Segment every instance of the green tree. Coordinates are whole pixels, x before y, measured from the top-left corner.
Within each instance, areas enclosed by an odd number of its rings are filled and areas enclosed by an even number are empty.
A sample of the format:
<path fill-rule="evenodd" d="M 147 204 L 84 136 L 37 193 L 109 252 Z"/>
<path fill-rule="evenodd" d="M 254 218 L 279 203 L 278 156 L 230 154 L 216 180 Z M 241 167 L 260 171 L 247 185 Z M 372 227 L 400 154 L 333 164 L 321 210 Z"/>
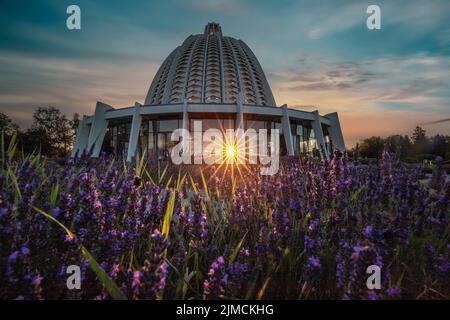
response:
<path fill-rule="evenodd" d="M 394 152 L 398 153 L 401 158 L 402 158 L 406 157 L 409 153 L 411 146 L 411 142 L 408 136 L 408 135 L 403 136 L 401 135 L 393 135 L 386 138 L 385 141 L 388 144 L 390 152 Z"/>
<path fill-rule="evenodd" d="M 445 156 L 449 151 L 450 153 L 450 138 L 449 136 L 439 135 L 439 134 L 431 138 L 432 145 L 433 145 L 432 149 L 432 153 L 437 156 L 445 157 Z"/>
<path fill-rule="evenodd" d="M 72 146 L 76 132 L 75 127 L 79 122 L 79 117 L 76 113 L 71 121 L 69 120 L 66 115 L 62 114 L 60 110 L 53 107 L 41 107 L 37 109 L 33 115 L 33 122 L 29 133 L 38 133 L 42 134 L 43 139 L 46 139 L 45 143 L 41 143 L 41 145 L 50 145 L 52 150 L 48 155 L 53 156 L 67 156 Z"/>
<path fill-rule="evenodd" d="M 379 137 L 373 136 L 373 137 L 362 140 L 360 144 L 359 145 L 359 152 L 362 157 L 374 158 L 378 158 L 381 154 L 383 150 L 385 142 L 381 137 Z"/>
<path fill-rule="evenodd" d="M 410 151 L 410 155 L 419 156 L 420 154 L 420 158 L 424 158 L 430 157 L 430 155 L 432 151 L 432 145 L 429 139 L 427 138 L 425 130 L 419 126 L 417 126 L 413 131 L 412 138 L 413 144 Z"/>
<path fill-rule="evenodd" d="M 19 130 L 19 126 L 12 121 L 6 114 L 2 113 L 0 113 L 0 133 L 4 132 L 3 133 L 8 136 L 11 136 L 14 132 Z"/>
<path fill-rule="evenodd" d="M 426 134 L 426 130 L 425 130 L 419 126 L 416 126 L 416 127 L 413 131 L 412 137 L 413 143 L 417 145 L 427 139 Z"/>

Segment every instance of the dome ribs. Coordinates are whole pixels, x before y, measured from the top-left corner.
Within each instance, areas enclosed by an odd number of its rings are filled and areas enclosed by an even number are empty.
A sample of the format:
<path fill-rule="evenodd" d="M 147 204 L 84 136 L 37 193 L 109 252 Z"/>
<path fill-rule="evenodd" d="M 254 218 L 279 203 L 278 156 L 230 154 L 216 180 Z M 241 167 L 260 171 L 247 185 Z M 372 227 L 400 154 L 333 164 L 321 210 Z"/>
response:
<path fill-rule="evenodd" d="M 185 98 L 192 103 L 236 103 L 241 91 L 245 104 L 275 106 L 275 102 L 269 85 L 260 64 L 251 50 L 243 41 L 224 36 L 219 25 L 215 23 L 209 23 L 205 28 L 205 33 L 190 36 L 167 57 L 157 72 L 148 91 L 145 103 L 149 105 L 183 103 Z"/>

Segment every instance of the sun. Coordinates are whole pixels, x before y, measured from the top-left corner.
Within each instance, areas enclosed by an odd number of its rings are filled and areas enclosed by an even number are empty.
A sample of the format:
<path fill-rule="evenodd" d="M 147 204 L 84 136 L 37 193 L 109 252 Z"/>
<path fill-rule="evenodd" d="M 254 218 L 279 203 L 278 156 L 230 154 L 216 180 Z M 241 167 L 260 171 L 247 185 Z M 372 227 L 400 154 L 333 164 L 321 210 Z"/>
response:
<path fill-rule="evenodd" d="M 236 146 L 232 144 L 227 144 L 226 147 L 226 158 L 231 160 L 232 159 L 234 160 L 236 156 L 237 153 Z"/>

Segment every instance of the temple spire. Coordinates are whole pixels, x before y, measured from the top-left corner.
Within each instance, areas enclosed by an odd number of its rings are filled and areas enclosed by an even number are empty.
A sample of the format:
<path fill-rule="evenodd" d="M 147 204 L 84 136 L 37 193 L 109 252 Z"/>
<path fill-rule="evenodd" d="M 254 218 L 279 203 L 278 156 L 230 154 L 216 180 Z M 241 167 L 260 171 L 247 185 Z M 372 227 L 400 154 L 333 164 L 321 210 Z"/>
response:
<path fill-rule="evenodd" d="M 220 25 L 217 23 L 213 22 L 209 22 L 205 27 L 204 35 L 211 35 L 217 33 L 222 34 Z"/>

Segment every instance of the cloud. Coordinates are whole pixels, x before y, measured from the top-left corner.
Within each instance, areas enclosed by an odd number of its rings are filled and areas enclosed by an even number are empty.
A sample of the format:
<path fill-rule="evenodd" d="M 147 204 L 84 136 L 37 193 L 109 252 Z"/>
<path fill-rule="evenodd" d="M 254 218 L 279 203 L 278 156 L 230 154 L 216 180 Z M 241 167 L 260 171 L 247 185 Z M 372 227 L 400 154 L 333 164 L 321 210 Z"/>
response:
<path fill-rule="evenodd" d="M 342 61 L 335 58 L 309 57 L 298 59 L 292 68 L 284 68 L 273 71 L 268 75 L 276 98 L 279 104 L 287 103 L 291 107 L 308 110 L 305 106 L 313 106 L 323 114 L 335 111 L 339 112 L 345 136 L 350 145 L 367 135 L 387 135 L 397 133 L 407 134 L 412 128 L 428 119 L 432 121 L 450 115 L 450 107 L 448 102 L 450 89 L 450 75 L 447 71 L 450 67 L 450 57 L 443 55 L 433 55 L 426 53 L 419 53 L 408 55 L 391 55 L 381 56 L 375 59 L 365 59 L 357 61 Z M 448 123 L 446 129 L 444 125 L 430 127 L 430 133 L 435 132 L 450 134 Z"/>
<path fill-rule="evenodd" d="M 381 17 L 382 27 L 381 31 L 395 28 L 399 28 L 409 32 L 403 37 L 416 37 L 433 31 L 441 26 L 447 20 L 450 9 L 448 1 L 444 0 L 426 1 L 415 1 L 402 0 L 398 1 L 380 1 L 376 4 L 381 8 Z M 306 35 L 311 39 L 316 40 L 334 35 L 338 33 L 345 32 L 357 27 L 365 28 L 368 15 L 365 11 L 370 3 L 360 2 L 339 1 L 339 4 L 334 6 L 325 3 L 321 6 L 314 6 L 318 9 L 308 13 L 317 19 L 308 22 Z"/>
<path fill-rule="evenodd" d="M 357 62 L 341 61 L 336 61 L 328 59 L 321 59 L 317 61 L 312 58 L 302 59 L 295 68 L 283 69 L 273 72 L 269 75 L 277 88 L 286 92 L 296 93 L 300 96 L 306 92 L 317 91 L 346 91 L 349 95 L 364 97 L 369 101 L 378 102 L 381 108 L 384 102 L 418 102 L 431 101 L 438 102 L 439 98 L 433 95 L 439 92 L 443 93 L 449 90 L 450 74 L 444 71 L 450 69 L 450 58 L 446 56 L 431 56 L 427 54 L 421 53 L 408 56 L 386 56 L 373 59 L 361 60 Z"/>
<path fill-rule="evenodd" d="M 344 4 L 336 7 L 328 6 L 321 7 L 322 19 L 315 19 L 315 22 L 307 30 L 307 36 L 311 39 L 319 39 L 328 36 L 337 32 L 340 32 L 351 29 L 357 25 L 362 25 L 365 20 L 365 6 L 361 4 L 352 4 Z"/>
<path fill-rule="evenodd" d="M 26 54 L 13 54 L 4 51 L 0 51 L 0 99 L 0 112 L 6 113 L 25 126 L 29 125 L 32 113 L 38 106 L 53 106 L 58 108 L 69 115 L 75 112 L 83 114 L 92 114 L 94 110 L 96 101 L 102 101 L 117 107 L 124 107 L 133 105 L 135 101 L 143 102 L 151 80 L 156 72 L 159 65 L 151 62 L 131 61 L 124 60 L 120 63 L 99 59 L 80 60 L 72 58 L 53 58 L 37 57 Z M 24 119 L 28 113 L 28 123 Z"/>
<path fill-rule="evenodd" d="M 427 122 L 428 123 L 423 123 L 423 125 L 434 124 L 449 122 L 450 122 L 450 118 L 445 118 L 447 119 L 443 119 Z"/>

